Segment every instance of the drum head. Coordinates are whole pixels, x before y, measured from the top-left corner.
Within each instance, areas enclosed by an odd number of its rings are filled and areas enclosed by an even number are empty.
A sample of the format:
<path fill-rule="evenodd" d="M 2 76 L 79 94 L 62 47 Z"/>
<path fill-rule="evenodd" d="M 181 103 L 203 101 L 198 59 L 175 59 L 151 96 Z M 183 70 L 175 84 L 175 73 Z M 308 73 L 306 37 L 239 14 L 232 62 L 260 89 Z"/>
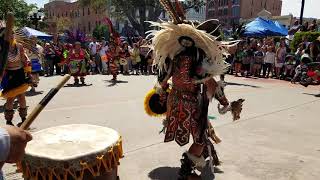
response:
<path fill-rule="evenodd" d="M 92 125 L 80 124 L 74 124 L 62 126 L 54 127 L 42 130 L 33 134 L 33 140 L 28 143 L 26 150 L 26 157 L 37 157 L 43 159 L 49 159 L 58 161 L 60 160 L 62 161 L 71 160 L 96 154 L 107 150 L 112 147 L 119 142 L 120 137 L 119 133 L 112 129 L 105 127 L 96 126 Z"/>

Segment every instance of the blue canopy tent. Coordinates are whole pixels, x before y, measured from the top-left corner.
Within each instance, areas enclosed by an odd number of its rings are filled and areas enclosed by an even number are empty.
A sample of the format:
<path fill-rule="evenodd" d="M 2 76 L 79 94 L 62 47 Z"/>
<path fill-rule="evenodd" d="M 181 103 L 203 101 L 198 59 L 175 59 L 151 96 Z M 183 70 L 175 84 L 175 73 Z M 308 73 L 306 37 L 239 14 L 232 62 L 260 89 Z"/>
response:
<path fill-rule="evenodd" d="M 23 29 L 22 27 L 22 31 L 27 37 L 31 37 L 33 36 L 37 37 L 37 38 L 42 40 L 49 41 L 53 39 L 53 36 L 51 35 L 45 34 L 47 33 L 41 32 L 39 31 L 28 27 L 24 27 Z"/>
<path fill-rule="evenodd" d="M 246 37 L 258 37 L 277 36 L 287 36 L 288 34 L 288 30 L 283 26 L 277 22 L 276 22 L 258 17 L 256 19 L 245 26 L 245 30 L 243 34 Z"/>

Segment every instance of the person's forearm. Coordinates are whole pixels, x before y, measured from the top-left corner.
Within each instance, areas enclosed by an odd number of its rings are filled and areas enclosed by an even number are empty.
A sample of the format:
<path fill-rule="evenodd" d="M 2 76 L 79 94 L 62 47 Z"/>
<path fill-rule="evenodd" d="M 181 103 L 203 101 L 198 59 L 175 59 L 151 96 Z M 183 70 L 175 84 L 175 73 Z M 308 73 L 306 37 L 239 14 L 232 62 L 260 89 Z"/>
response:
<path fill-rule="evenodd" d="M 1 151 L 0 156 L 0 170 L 1 170 L 3 166 L 5 161 L 7 160 L 10 148 L 10 137 L 6 129 L 0 127 L 0 153 Z"/>

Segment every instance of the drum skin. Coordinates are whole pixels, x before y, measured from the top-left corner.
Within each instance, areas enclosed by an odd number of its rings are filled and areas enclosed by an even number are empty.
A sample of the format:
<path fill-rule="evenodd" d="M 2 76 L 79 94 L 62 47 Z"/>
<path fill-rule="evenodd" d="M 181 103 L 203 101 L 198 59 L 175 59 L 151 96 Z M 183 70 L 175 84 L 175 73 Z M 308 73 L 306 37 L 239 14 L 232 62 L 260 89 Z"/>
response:
<path fill-rule="evenodd" d="M 103 180 L 117 180 L 117 170 L 119 162 L 123 155 L 122 146 L 122 141 L 120 135 L 115 131 L 109 128 L 97 126 L 81 124 L 74 124 L 55 127 L 42 130 L 33 134 L 33 140 L 27 145 L 25 158 L 18 165 L 19 170 L 23 173 L 24 179 L 29 180 Z"/>

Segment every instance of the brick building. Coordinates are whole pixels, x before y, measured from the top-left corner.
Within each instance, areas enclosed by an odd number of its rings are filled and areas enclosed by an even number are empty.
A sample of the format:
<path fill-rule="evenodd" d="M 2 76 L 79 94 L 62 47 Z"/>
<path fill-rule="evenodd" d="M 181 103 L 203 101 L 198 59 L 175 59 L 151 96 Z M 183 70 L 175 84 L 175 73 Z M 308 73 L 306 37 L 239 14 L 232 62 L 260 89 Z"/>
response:
<path fill-rule="evenodd" d="M 281 0 L 207 0 L 206 18 L 209 19 L 213 18 L 218 19 L 226 26 L 231 26 L 234 24 L 239 24 L 240 19 L 248 19 L 256 17 L 258 13 L 265 9 L 270 12 L 274 16 L 281 16 L 282 2 Z"/>
<path fill-rule="evenodd" d="M 94 9 L 90 7 L 82 7 L 79 2 L 72 2 L 69 0 L 62 1 L 51 1 L 43 6 L 46 13 L 46 22 L 50 25 L 49 31 L 53 34 L 57 32 L 57 23 L 59 19 L 63 21 L 69 21 L 70 27 L 65 27 L 71 30 L 76 30 L 78 29 L 85 33 L 89 34 L 93 31 L 96 26 L 101 24 L 103 19 L 107 16 L 107 12 L 102 12 Z"/>

